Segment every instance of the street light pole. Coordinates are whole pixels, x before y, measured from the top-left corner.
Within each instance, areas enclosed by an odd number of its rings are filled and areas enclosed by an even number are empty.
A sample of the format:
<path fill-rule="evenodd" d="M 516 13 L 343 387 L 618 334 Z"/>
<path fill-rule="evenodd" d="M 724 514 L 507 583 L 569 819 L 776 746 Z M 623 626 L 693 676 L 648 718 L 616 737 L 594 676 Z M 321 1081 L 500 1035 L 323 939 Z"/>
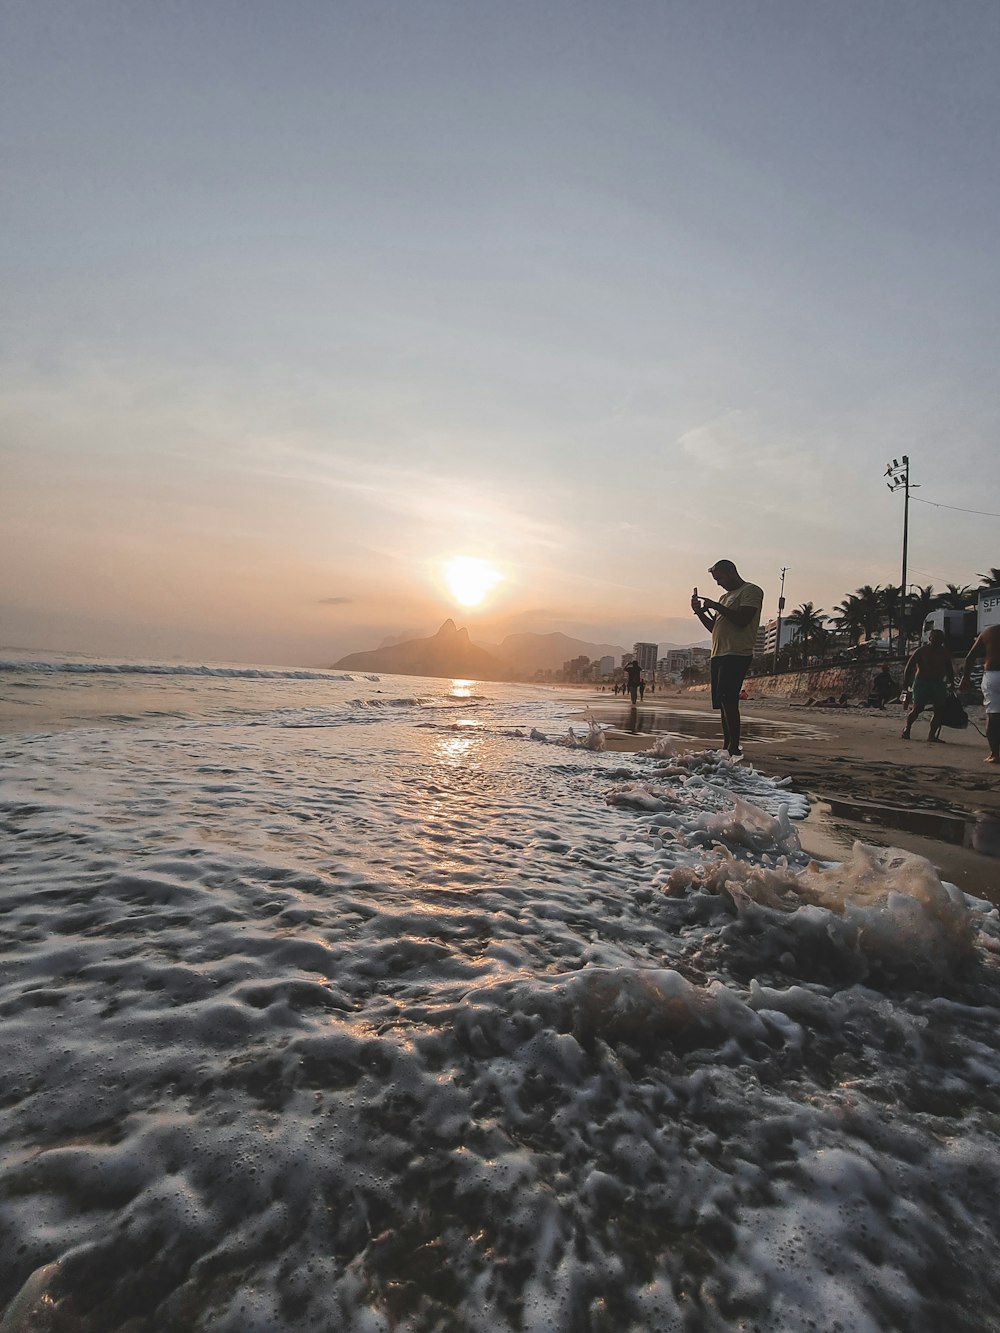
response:
<path fill-rule="evenodd" d="M 780 574 L 781 579 L 777 620 L 773 670 L 776 672 L 778 667 L 778 659 L 780 648 L 782 617 L 782 612 L 785 606 L 784 589 L 785 576 L 787 571 L 787 567 L 782 567 Z"/>
<path fill-rule="evenodd" d="M 908 513 L 911 490 L 908 455 L 903 455 L 900 461 L 894 458 L 887 466 L 885 476 L 891 479 L 886 483 L 891 492 L 902 489 L 904 493 L 904 514 L 902 548 L 902 562 L 900 592 L 900 629 L 899 640 L 904 656 L 907 648 L 906 617 L 907 563 L 908 545 Z"/>

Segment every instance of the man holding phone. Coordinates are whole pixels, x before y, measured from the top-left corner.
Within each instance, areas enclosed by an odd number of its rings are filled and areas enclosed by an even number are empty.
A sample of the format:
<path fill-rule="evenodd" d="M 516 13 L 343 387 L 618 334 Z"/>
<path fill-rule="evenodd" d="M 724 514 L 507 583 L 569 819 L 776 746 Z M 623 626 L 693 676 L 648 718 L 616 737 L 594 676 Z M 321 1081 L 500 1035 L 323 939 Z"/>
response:
<path fill-rule="evenodd" d="M 763 602 L 763 589 L 742 579 L 733 561 L 723 559 L 716 562 L 708 571 L 725 592 L 718 602 L 698 595 L 697 587 L 693 591 L 691 602 L 692 609 L 702 624 L 712 635 L 711 676 L 712 706 L 720 711 L 725 749 L 735 758 L 743 755 L 740 743 L 741 723 L 739 705 L 742 686 L 751 663 Z"/>

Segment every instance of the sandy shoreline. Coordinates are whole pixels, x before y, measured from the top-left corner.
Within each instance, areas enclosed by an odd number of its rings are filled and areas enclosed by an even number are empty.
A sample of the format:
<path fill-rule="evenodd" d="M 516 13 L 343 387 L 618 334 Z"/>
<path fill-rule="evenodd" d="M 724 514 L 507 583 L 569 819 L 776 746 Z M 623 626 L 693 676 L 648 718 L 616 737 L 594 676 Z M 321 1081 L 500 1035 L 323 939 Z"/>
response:
<path fill-rule="evenodd" d="M 804 846 L 818 856 L 839 859 L 857 839 L 878 845 L 894 845 L 927 857 L 947 880 L 1000 904 L 1000 771 L 984 762 L 987 743 L 971 726 L 965 731 L 945 731 L 943 744 L 927 744 L 927 721 L 916 722 L 910 742 L 901 740 L 902 709 L 889 705 L 884 713 L 872 708 L 810 708 L 784 700 L 750 700 L 743 705 L 745 759 L 761 772 L 778 777 L 790 776 L 796 789 L 815 797 L 812 813 L 801 829 Z M 677 691 L 647 695 L 634 720 L 622 698 L 594 691 L 576 696 L 579 706 L 610 727 L 608 746 L 629 751 L 648 747 L 660 729 L 687 731 L 710 745 L 719 743 L 720 731 L 706 694 Z M 985 725 L 982 707 L 969 712 L 982 729 Z"/>

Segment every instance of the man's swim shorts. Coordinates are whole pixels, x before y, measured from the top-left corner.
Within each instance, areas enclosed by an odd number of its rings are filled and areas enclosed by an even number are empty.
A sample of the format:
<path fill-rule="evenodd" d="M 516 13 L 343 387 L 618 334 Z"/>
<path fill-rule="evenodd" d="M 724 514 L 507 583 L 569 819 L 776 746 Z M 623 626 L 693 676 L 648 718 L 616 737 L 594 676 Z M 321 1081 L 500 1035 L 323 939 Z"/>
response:
<path fill-rule="evenodd" d="M 929 707 L 937 707 L 944 702 L 948 694 L 948 684 L 944 681 L 928 681 L 918 678 L 913 681 L 913 706 L 919 710 Z"/>

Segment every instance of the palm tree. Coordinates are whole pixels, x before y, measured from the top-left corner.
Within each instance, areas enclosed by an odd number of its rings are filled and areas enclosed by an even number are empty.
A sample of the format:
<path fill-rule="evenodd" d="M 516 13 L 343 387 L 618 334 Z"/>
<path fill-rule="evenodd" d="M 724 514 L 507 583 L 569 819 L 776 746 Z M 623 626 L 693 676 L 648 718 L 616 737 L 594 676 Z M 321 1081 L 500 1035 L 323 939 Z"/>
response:
<path fill-rule="evenodd" d="M 938 607 L 940 601 L 939 596 L 935 593 L 932 585 L 921 586 L 916 584 L 916 589 L 908 595 L 905 616 L 905 627 L 911 635 L 917 635 L 921 630 L 924 622 L 929 614 Z"/>
<path fill-rule="evenodd" d="M 966 586 L 962 587 L 949 583 L 946 587 L 946 592 L 942 594 L 939 604 L 943 609 L 965 610 L 976 603 L 976 591 L 972 587 Z"/>
<path fill-rule="evenodd" d="M 796 636 L 789 639 L 779 651 L 779 668 L 784 669 L 798 669 L 802 666 L 803 646 L 801 639 Z"/>
<path fill-rule="evenodd" d="M 846 634 L 849 642 L 852 647 L 858 643 L 866 631 L 862 603 L 858 597 L 852 594 L 845 597 L 842 603 L 834 607 L 834 614 L 831 619 L 839 631 Z"/>
<path fill-rule="evenodd" d="M 1000 587 L 1000 568 L 995 567 L 991 567 L 986 574 L 980 574 L 976 576 L 980 578 L 981 586 L 991 588 Z"/>
<path fill-rule="evenodd" d="M 787 616 L 787 623 L 796 628 L 803 647 L 804 656 L 808 657 L 810 646 L 817 644 L 826 634 L 824 623 L 826 617 L 823 611 L 816 610 L 812 602 L 805 602 Z"/>
<path fill-rule="evenodd" d="M 889 641 L 891 645 L 894 626 L 899 625 L 902 613 L 901 600 L 901 587 L 894 585 L 888 585 L 881 590 L 880 598 L 881 610 L 887 624 Z"/>
<path fill-rule="evenodd" d="M 827 627 L 820 625 L 811 638 L 810 643 L 815 655 L 821 658 L 825 657 L 829 649 L 831 637 L 831 632 Z"/>
<path fill-rule="evenodd" d="M 878 634 L 882 627 L 882 590 L 881 586 L 864 585 L 856 590 L 855 596 L 860 604 L 860 612 L 863 623 L 866 638 L 870 638 Z"/>

